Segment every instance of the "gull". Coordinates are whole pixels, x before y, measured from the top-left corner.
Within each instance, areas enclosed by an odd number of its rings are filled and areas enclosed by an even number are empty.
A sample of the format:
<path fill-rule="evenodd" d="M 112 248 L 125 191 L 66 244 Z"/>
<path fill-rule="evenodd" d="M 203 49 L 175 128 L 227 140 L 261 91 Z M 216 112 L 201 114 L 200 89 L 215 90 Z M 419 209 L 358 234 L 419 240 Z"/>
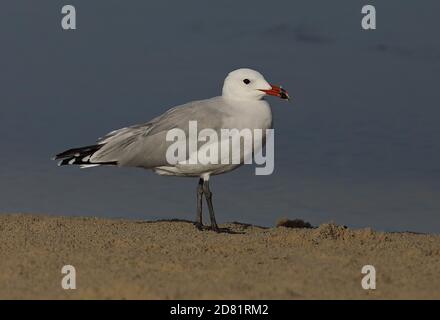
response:
<path fill-rule="evenodd" d="M 191 177 L 198 177 L 197 196 L 197 213 L 195 225 L 200 229 L 204 228 L 202 219 L 203 194 L 208 206 L 211 225 L 210 229 L 219 232 L 219 228 L 216 221 L 212 201 L 212 194 L 209 183 L 210 177 L 231 171 L 244 164 L 245 155 L 240 157 L 240 163 L 203 163 L 190 164 L 186 161 L 181 161 L 173 164 L 167 161 L 167 150 L 171 144 L 167 137 L 167 132 L 177 128 L 188 134 L 189 122 L 196 121 L 199 129 L 209 128 L 218 132 L 222 129 L 260 129 L 264 132 L 268 129 L 272 129 L 272 115 L 270 106 L 264 98 L 269 95 L 278 97 L 285 100 L 290 100 L 288 93 L 280 86 L 269 84 L 259 72 L 246 68 L 242 68 L 229 73 L 224 81 L 222 95 L 208 99 L 195 101 L 174 107 L 157 117 L 146 123 L 134 125 L 110 132 L 92 145 L 70 149 L 56 155 L 54 159 L 59 161 L 59 166 L 70 165 L 78 165 L 82 168 L 102 166 L 134 167 L 152 170 L 159 175 L 165 175 Z M 259 142 L 252 145 L 251 154 L 264 147 L 266 138 L 262 138 Z M 187 142 L 191 143 L 193 138 L 186 135 Z"/>

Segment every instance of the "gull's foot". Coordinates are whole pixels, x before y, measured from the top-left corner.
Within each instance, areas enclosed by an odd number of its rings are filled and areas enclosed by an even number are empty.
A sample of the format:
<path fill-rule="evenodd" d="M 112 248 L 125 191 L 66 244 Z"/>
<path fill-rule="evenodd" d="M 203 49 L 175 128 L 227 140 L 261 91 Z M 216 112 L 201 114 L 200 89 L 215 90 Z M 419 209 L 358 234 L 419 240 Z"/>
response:
<path fill-rule="evenodd" d="M 206 226 L 199 222 L 194 222 L 194 226 L 200 231 L 213 231 L 219 233 L 223 232 L 227 232 L 228 230 L 229 229 L 224 229 L 220 228 L 216 225 L 212 226 Z"/>
<path fill-rule="evenodd" d="M 244 234 L 244 232 L 236 231 L 234 231 L 229 228 L 219 228 L 218 225 L 212 226 L 206 226 L 198 222 L 193 222 L 194 226 L 200 231 L 212 231 L 218 233 L 238 234 Z"/>
<path fill-rule="evenodd" d="M 211 225 L 210 229 L 215 232 L 220 233 L 221 231 L 221 230 L 216 223 L 215 225 Z"/>
<path fill-rule="evenodd" d="M 202 223 L 198 222 L 194 222 L 194 226 L 199 230 L 201 231 L 205 229 L 206 228 Z"/>

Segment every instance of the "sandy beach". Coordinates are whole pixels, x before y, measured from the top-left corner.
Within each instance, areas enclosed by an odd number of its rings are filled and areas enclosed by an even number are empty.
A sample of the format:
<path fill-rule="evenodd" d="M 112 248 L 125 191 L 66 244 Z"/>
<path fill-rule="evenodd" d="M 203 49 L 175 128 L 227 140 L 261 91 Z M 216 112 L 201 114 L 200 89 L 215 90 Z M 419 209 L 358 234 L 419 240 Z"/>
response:
<path fill-rule="evenodd" d="M 281 227 L 265 228 L 235 223 L 220 225 L 230 233 L 218 233 L 197 230 L 191 223 L 182 221 L 159 221 L 155 222 L 73 217 L 60 217 L 13 214 L 1 214 L 0 222 L 0 299 L 312 299 L 353 299 L 440 298 L 440 236 L 408 233 L 383 233 L 366 229 L 354 230 L 331 224 L 324 224 L 316 228 L 295 228 Z M 77 290 L 65 290 L 61 288 L 62 266 L 68 264 L 76 268 Z M 376 290 L 364 290 L 361 285 L 363 265 L 372 265 L 376 268 L 377 278 Z"/>

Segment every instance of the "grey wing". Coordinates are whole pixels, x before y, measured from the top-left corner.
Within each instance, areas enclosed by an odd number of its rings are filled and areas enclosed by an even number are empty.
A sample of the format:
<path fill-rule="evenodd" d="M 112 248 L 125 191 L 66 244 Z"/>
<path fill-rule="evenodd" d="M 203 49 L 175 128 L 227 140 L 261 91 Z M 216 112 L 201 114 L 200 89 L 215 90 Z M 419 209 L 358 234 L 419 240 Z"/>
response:
<path fill-rule="evenodd" d="M 147 123 L 133 126 L 114 131 L 99 140 L 98 143 L 104 146 L 91 157 L 91 162 L 116 162 L 120 166 L 129 166 L 136 167 L 151 168 L 168 165 L 166 158 L 166 151 L 173 141 L 166 141 L 167 132 L 172 129 L 177 128 L 184 130 L 188 139 L 188 133 L 189 121 L 197 121 L 199 131 L 204 128 L 211 128 L 219 131 L 223 123 L 224 115 L 219 107 L 219 103 L 222 103 L 221 99 L 214 98 L 212 99 L 193 102 L 170 109 L 165 113 Z"/>

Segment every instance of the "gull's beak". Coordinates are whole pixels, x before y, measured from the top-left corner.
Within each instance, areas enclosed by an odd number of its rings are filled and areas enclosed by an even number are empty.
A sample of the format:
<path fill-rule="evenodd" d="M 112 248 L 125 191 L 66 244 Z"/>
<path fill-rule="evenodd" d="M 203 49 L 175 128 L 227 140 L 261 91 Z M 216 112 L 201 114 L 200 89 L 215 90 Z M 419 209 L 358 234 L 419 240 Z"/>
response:
<path fill-rule="evenodd" d="M 282 86 L 271 85 L 272 88 L 268 90 L 259 89 L 262 91 L 266 93 L 268 95 L 276 96 L 284 100 L 290 100 L 290 98 L 286 90 L 281 87 Z"/>

